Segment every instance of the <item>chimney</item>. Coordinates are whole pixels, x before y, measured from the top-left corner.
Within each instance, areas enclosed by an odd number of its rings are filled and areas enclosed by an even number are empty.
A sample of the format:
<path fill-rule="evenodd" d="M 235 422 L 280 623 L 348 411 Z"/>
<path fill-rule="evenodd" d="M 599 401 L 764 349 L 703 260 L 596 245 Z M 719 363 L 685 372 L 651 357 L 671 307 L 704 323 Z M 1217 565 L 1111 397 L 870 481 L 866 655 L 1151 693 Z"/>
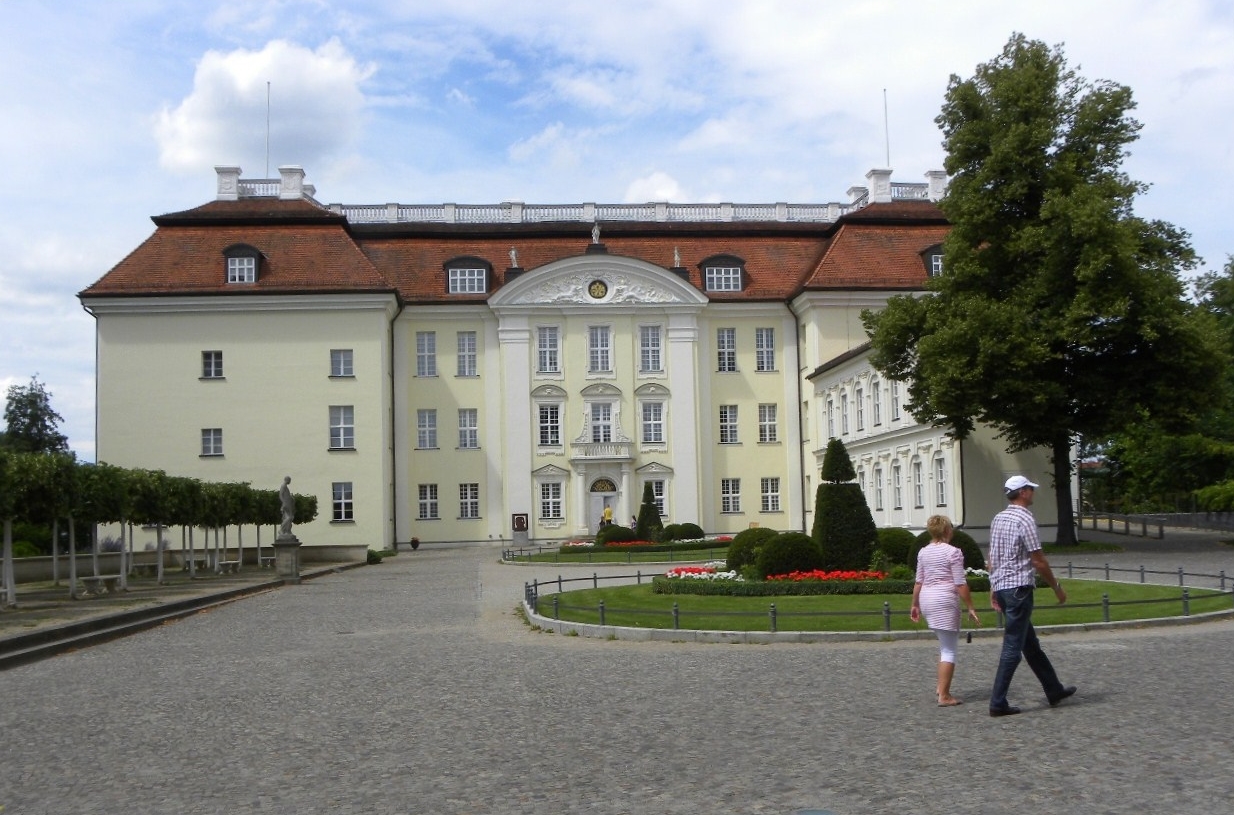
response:
<path fill-rule="evenodd" d="M 240 166 L 216 166 L 217 182 L 217 193 L 216 200 L 227 201 L 236 201 L 239 197 L 239 180 L 242 172 Z"/>
<path fill-rule="evenodd" d="M 925 174 L 928 186 L 928 197 L 930 201 L 936 202 L 942 198 L 945 192 L 946 186 L 946 175 L 945 171 L 937 170 L 932 170 Z"/>
<path fill-rule="evenodd" d="M 870 203 L 888 203 L 892 201 L 891 184 L 892 169 L 871 169 L 866 175 L 870 191 L 869 199 Z"/>
<path fill-rule="evenodd" d="M 304 197 L 304 183 L 305 171 L 298 165 L 286 165 L 278 167 L 281 179 L 279 196 L 280 200 L 297 200 Z"/>

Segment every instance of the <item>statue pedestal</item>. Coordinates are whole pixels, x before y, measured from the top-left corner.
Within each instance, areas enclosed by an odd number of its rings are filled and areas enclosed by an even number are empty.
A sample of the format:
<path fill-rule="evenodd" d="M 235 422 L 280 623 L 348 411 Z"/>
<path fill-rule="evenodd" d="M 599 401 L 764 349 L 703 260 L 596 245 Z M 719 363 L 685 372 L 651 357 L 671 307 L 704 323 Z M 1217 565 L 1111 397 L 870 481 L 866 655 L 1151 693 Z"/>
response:
<path fill-rule="evenodd" d="M 294 534 L 292 535 L 281 535 L 276 538 L 273 544 L 275 551 L 275 565 L 278 576 L 282 578 L 285 584 L 297 584 L 301 583 L 300 572 L 300 550 L 301 543 Z"/>

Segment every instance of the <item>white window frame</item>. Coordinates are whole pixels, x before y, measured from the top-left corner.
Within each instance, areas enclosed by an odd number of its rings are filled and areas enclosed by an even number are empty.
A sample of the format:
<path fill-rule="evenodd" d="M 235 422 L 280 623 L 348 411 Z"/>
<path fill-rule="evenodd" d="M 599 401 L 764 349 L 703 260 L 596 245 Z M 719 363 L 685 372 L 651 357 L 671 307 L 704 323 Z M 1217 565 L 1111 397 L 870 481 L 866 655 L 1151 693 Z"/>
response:
<path fill-rule="evenodd" d="M 257 258 L 253 255 L 240 255 L 227 258 L 227 284 L 238 284 L 255 283 L 257 275 Z"/>
<path fill-rule="evenodd" d="M 742 266 L 705 266 L 705 287 L 707 291 L 718 292 L 737 292 L 742 290 Z"/>
<path fill-rule="evenodd" d="M 593 374 L 612 373 L 612 333 L 611 326 L 603 325 L 588 326 L 588 372 Z"/>
<path fill-rule="evenodd" d="M 201 379 L 224 379 L 223 358 L 223 352 L 220 350 L 210 350 L 208 351 L 202 351 L 202 364 Z"/>
<path fill-rule="evenodd" d="M 335 405 L 329 407 L 330 435 L 330 450 L 352 450 L 356 448 L 355 439 L 354 405 Z"/>
<path fill-rule="evenodd" d="M 759 444 L 773 444 L 779 442 L 778 433 L 778 405 L 774 403 L 763 403 L 758 405 L 759 423 Z"/>
<path fill-rule="evenodd" d="M 543 374 L 553 374 L 560 373 L 560 332 L 558 326 L 537 326 L 537 372 Z"/>
<path fill-rule="evenodd" d="M 717 371 L 722 373 L 737 372 L 736 328 L 730 327 L 717 328 L 716 340 L 717 354 Z"/>
<path fill-rule="evenodd" d="M 436 483 L 418 485 L 418 503 L 419 511 L 418 520 L 439 520 L 439 502 L 438 487 Z"/>
<path fill-rule="evenodd" d="M 222 428 L 203 428 L 201 431 L 201 457 L 220 457 L 224 455 L 223 450 L 223 432 Z"/>
<path fill-rule="evenodd" d="M 721 512 L 725 514 L 741 513 L 741 497 L 740 478 L 722 478 L 720 487 L 721 495 Z"/>
<path fill-rule="evenodd" d="M 538 447 L 562 447 L 562 405 L 558 403 L 543 403 L 538 406 Z"/>
<path fill-rule="evenodd" d="M 880 426 L 882 422 L 882 410 L 881 383 L 879 379 L 873 378 L 870 383 L 872 404 L 872 417 L 874 426 Z"/>
<path fill-rule="evenodd" d="M 873 474 L 873 487 L 875 502 L 875 511 L 881 511 L 884 509 L 883 500 L 883 471 L 881 465 L 874 467 Z"/>
<path fill-rule="evenodd" d="M 459 449 L 478 449 L 480 445 L 478 439 L 478 408 L 459 408 L 458 413 Z"/>
<path fill-rule="evenodd" d="M 643 444 L 663 444 L 665 440 L 664 403 L 659 401 L 642 402 L 641 409 L 641 436 Z"/>
<path fill-rule="evenodd" d="M 719 444 L 739 444 L 739 405 L 719 405 L 718 440 Z"/>
<path fill-rule="evenodd" d="M 780 477 L 762 477 L 760 481 L 761 503 L 761 512 L 780 512 Z"/>
<path fill-rule="evenodd" d="M 891 417 L 892 421 L 898 421 L 901 417 L 900 394 L 899 386 L 899 382 L 895 380 L 891 380 L 890 386 L 891 392 Z"/>
<path fill-rule="evenodd" d="M 436 331 L 418 331 L 416 335 L 416 377 L 434 377 L 438 376 L 436 353 Z"/>
<path fill-rule="evenodd" d="M 352 349 L 331 349 L 330 354 L 330 376 L 334 378 L 354 378 L 354 355 Z"/>
<path fill-rule="evenodd" d="M 770 327 L 755 328 L 755 340 L 756 372 L 772 372 L 776 371 L 775 362 L 775 329 Z"/>
<path fill-rule="evenodd" d="M 639 329 L 640 347 L 640 373 L 663 373 L 663 361 L 662 357 L 663 343 L 663 330 L 661 325 L 640 325 Z"/>
<path fill-rule="evenodd" d="M 451 267 L 448 271 L 448 290 L 450 294 L 460 294 L 483 293 L 487 292 L 487 270 L 483 268 Z"/>
<path fill-rule="evenodd" d="M 564 490 L 562 482 L 558 481 L 540 483 L 540 520 L 557 521 L 564 520 L 563 498 Z"/>
<path fill-rule="evenodd" d="M 835 407 L 834 398 L 829 396 L 826 401 L 827 429 L 829 439 L 836 437 Z"/>
<path fill-rule="evenodd" d="M 437 431 L 437 409 L 417 409 L 417 449 L 428 450 L 438 448 Z"/>
<path fill-rule="evenodd" d="M 864 388 L 858 385 L 855 389 L 854 397 L 856 420 L 856 430 L 860 432 L 865 430 L 864 393 Z"/>
<path fill-rule="evenodd" d="M 352 482 L 332 482 L 332 522 L 354 522 L 354 494 Z"/>
<path fill-rule="evenodd" d="M 840 405 L 839 409 L 840 413 L 841 435 L 846 436 L 849 432 L 849 421 L 848 398 L 847 392 L 841 392 L 840 397 Z"/>
<path fill-rule="evenodd" d="M 898 510 L 903 510 L 903 476 L 901 463 L 897 461 L 892 464 L 892 489 L 893 509 Z"/>
<path fill-rule="evenodd" d="M 475 482 L 459 483 L 459 518 L 463 520 L 474 520 L 481 518 L 480 511 L 479 484 Z"/>
<path fill-rule="evenodd" d="M 653 504 L 655 505 L 658 515 L 662 518 L 667 516 L 666 505 L 666 482 L 662 479 L 649 479 L 643 483 L 651 484 L 652 490 Z"/>
<path fill-rule="evenodd" d="M 456 372 L 458 377 L 478 377 L 478 346 L 477 331 L 457 331 L 457 365 Z"/>
<path fill-rule="evenodd" d="M 611 443 L 614 438 L 614 421 L 615 409 L 612 402 L 596 401 L 588 404 L 588 412 L 590 431 L 590 439 L 592 443 Z"/>
<path fill-rule="evenodd" d="M 922 461 L 919 459 L 915 459 L 912 463 L 912 474 L 914 490 L 914 506 L 919 509 L 924 507 L 924 477 Z"/>
<path fill-rule="evenodd" d="M 946 462 L 943 455 L 940 451 L 934 457 L 935 490 L 936 492 L 936 504 L 939 508 L 947 505 Z"/>

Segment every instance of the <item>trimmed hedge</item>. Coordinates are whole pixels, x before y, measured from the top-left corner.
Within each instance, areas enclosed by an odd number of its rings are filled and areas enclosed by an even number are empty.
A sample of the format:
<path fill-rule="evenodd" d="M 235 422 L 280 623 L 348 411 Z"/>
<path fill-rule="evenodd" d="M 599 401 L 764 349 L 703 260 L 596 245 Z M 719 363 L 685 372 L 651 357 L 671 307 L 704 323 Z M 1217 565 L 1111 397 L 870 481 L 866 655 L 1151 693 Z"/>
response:
<path fill-rule="evenodd" d="M 916 537 L 912 532 L 901 527 L 886 527 L 877 529 L 877 549 L 882 551 L 887 557 L 890 564 L 907 564 L 915 543 Z"/>
<path fill-rule="evenodd" d="M 962 550 L 964 557 L 964 566 L 968 568 L 983 569 L 985 565 L 985 559 L 979 547 L 971 536 L 962 530 L 954 529 L 951 544 Z M 930 543 L 931 538 L 929 532 L 922 532 L 916 538 L 909 555 L 908 564 L 914 571 L 916 570 L 917 556 L 921 548 Z"/>
<path fill-rule="evenodd" d="M 615 524 L 611 524 L 600 529 L 597 533 L 595 539 L 595 544 L 600 546 L 610 542 L 625 542 L 637 540 L 639 539 L 635 531 L 626 526 Z"/>
<path fill-rule="evenodd" d="M 776 535 L 765 542 L 757 553 L 755 561 L 756 568 L 760 576 L 787 574 L 797 571 L 809 571 L 823 567 L 823 557 L 818 545 L 811 536 L 798 532 L 784 532 Z"/>
<path fill-rule="evenodd" d="M 766 542 L 778 534 L 776 530 L 765 527 L 755 527 L 740 531 L 733 538 L 728 551 L 726 564 L 727 570 L 740 573 L 745 567 L 754 565 L 759 551 Z"/>

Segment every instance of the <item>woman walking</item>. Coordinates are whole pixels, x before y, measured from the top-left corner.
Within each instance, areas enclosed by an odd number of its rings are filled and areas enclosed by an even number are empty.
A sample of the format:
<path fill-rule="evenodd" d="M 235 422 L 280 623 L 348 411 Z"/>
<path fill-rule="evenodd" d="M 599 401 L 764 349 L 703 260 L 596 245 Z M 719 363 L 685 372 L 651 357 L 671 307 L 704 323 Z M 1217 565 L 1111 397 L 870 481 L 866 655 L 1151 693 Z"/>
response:
<path fill-rule="evenodd" d="M 966 607 L 970 618 L 979 626 L 980 620 L 975 610 L 966 580 L 961 550 L 950 544 L 954 530 L 950 518 L 935 514 L 928 519 L 926 526 L 932 541 L 918 552 L 917 568 L 910 615 L 913 622 L 918 622 L 924 612 L 927 626 L 936 633 L 940 648 L 937 681 L 937 701 L 940 706 L 952 706 L 961 704 L 961 700 L 951 695 L 950 688 L 954 673 L 960 626 L 960 600 Z"/>

